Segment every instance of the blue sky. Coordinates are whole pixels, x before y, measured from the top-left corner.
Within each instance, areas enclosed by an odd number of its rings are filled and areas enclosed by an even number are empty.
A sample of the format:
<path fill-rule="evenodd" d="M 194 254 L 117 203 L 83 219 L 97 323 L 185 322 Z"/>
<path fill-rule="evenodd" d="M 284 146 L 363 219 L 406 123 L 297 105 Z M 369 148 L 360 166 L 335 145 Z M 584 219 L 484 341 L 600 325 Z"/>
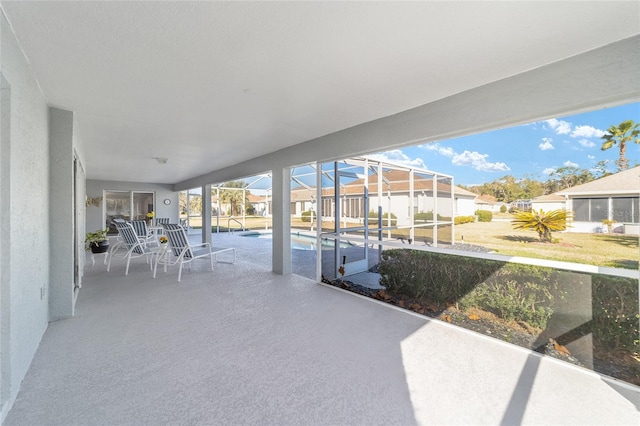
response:
<path fill-rule="evenodd" d="M 618 170 L 614 163 L 620 154 L 617 146 L 605 151 L 601 151 L 602 141 L 601 137 L 611 125 L 617 125 L 621 122 L 630 119 L 640 123 L 640 102 L 571 116 L 567 116 L 500 130 L 459 138 L 435 142 L 376 154 L 376 158 L 423 168 L 453 176 L 456 184 L 467 185 L 482 184 L 509 175 L 519 178 L 527 176 L 541 180 L 547 180 L 550 173 L 560 167 L 567 166 L 590 169 L 603 160 L 609 160 L 608 170 L 612 172 Z M 630 165 L 640 164 L 640 144 L 628 144 L 626 156 Z"/>

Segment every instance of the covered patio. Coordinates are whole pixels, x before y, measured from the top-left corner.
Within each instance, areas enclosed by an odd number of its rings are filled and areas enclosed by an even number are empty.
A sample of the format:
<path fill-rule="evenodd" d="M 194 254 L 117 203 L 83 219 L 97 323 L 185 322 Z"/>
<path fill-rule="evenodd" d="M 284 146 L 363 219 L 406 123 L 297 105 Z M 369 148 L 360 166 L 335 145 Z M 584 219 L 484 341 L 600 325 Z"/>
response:
<path fill-rule="evenodd" d="M 115 264 L 109 274 L 100 263 L 87 270 L 75 317 L 49 325 L 5 425 L 180 424 L 569 424 L 637 424 L 640 420 L 638 395 L 631 386 L 601 378 L 598 374 L 438 321 L 433 320 L 294 275 L 279 275 L 271 272 L 270 241 L 217 233 L 213 238 L 216 245 L 237 247 L 237 264 L 216 264 L 212 274 L 203 261 L 177 283 L 175 268 L 153 280 L 143 260 L 133 264 L 129 276 L 124 276 L 122 264 Z"/>
<path fill-rule="evenodd" d="M 0 0 L 0 422 L 8 424 L 220 424 L 602 423 L 638 424 L 638 389 L 506 344 L 330 288 L 298 275 L 291 257 L 291 169 L 297 166 L 428 143 L 640 100 L 640 29 L 637 2 L 367 2 L 32 2 Z M 213 182 L 225 182 L 269 172 L 273 176 L 273 242 L 251 239 L 215 242 L 239 248 L 236 265 L 218 265 L 214 274 L 197 268 L 178 285 L 174 271 L 154 279 L 144 263 L 106 273 L 100 261 L 92 269 L 83 264 L 85 232 L 103 228 L 102 212 L 95 202 L 107 190 L 155 193 L 157 217 L 178 217 L 178 192 L 196 188 L 209 195 Z"/>

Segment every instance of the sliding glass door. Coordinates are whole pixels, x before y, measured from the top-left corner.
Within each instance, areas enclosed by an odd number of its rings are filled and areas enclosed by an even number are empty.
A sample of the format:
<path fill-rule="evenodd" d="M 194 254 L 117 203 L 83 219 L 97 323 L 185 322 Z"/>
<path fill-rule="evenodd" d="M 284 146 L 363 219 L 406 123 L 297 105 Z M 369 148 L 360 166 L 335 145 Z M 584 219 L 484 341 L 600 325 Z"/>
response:
<path fill-rule="evenodd" d="M 136 191 L 105 191 L 104 197 L 105 215 L 104 213 L 105 227 L 109 229 L 109 235 L 117 234 L 115 227 L 112 223 L 113 219 L 120 218 L 126 220 L 144 220 L 149 212 L 155 211 L 155 194 L 152 192 Z"/>

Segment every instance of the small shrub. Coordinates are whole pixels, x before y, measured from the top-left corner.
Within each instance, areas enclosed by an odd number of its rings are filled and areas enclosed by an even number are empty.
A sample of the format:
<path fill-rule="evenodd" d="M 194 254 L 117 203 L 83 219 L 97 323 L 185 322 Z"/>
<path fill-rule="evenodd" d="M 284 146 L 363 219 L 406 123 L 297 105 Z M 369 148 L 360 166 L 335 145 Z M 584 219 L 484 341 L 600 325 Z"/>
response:
<path fill-rule="evenodd" d="M 391 222 L 391 226 L 396 226 L 397 222 L 397 216 L 391 212 L 389 217 L 389 213 L 384 213 L 382 216 L 383 221 L 382 226 L 388 226 L 388 220 L 390 216 Z M 373 211 L 368 212 L 368 217 L 367 221 L 370 226 L 378 226 L 378 213 Z"/>
<path fill-rule="evenodd" d="M 492 221 L 493 215 L 491 211 L 485 210 L 477 210 L 475 213 L 478 218 L 478 222 L 490 222 Z"/>
<path fill-rule="evenodd" d="M 474 223 L 475 221 L 475 217 L 473 216 L 456 216 L 454 219 L 454 223 L 455 225 L 459 225 L 467 223 Z"/>
<path fill-rule="evenodd" d="M 417 221 L 433 221 L 434 216 L 433 211 L 428 211 L 430 212 L 424 212 L 416 213 L 413 218 Z M 440 219 L 440 215 L 438 215 L 438 219 Z"/>
<path fill-rule="evenodd" d="M 500 210 L 501 213 L 506 213 L 507 211 L 507 209 L 506 205 L 502 204 L 504 205 L 501 205 Z"/>
<path fill-rule="evenodd" d="M 567 226 L 567 221 L 572 215 L 570 211 L 559 209 L 550 211 L 545 213 L 541 208 L 539 211 L 521 212 L 517 213 L 512 221 L 514 229 L 532 230 L 538 233 L 540 240 L 544 242 L 553 242 L 551 231 L 565 231 Z"/>
<path fill-rule="evenodd" d="M 308 210 L 301 213 L 301 218 L 302 222 L 311 222 L 311 220 L 312 212 Z M 315 214 L 314 215 L 315 217 Z"/>

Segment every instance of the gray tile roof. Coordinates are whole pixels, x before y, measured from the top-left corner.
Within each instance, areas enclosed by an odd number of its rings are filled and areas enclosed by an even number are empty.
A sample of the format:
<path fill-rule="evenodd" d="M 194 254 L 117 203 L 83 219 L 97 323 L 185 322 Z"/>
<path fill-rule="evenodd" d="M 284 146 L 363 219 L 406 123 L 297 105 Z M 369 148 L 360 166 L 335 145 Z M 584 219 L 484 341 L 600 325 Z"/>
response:
<path fill-rule="evenodd" d="M 640 194 L 640 165 L 631 169 L 624 171 L 577 186 L 557 192 L 556 195 L 574 195 L 597 194 L 628 194 L 633 193 Z"/>

